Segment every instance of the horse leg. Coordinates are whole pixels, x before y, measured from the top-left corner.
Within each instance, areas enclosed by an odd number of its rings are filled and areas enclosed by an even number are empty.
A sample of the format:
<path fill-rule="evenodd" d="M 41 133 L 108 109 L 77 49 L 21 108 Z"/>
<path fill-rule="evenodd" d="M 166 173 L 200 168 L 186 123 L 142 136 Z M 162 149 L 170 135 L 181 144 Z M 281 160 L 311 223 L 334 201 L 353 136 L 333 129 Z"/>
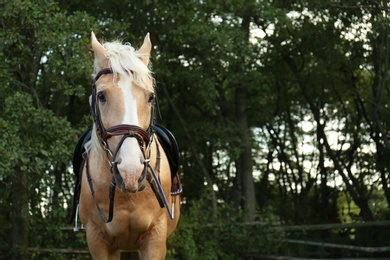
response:
<path fill-rule="evenodd" d="M 167 232 L 166 227 L 158 227 L 156 226 L 150 230 L 142 235 L 138 241 L 139 251 L 141 256 L 140 260 L 157 259 L 165 259 L 166 251 L 166 244 Z"/>
<path fill-rule="evenodd" d="M 119 260 L 120 258 L 120 250 L 114 251 L 116 252 L 111 252 L 106 248 L 101 245 L 91 245 L 88 243 L 89 250 L 92 257 L 92 259 L 101 260 L 99 259 L 106 260 Z"/>
<path fill-rule="evenodd" d="M 100 259 L 104 260 L 102 259 L 113 260 L 119 260 L 120 258 L 120 252 L 118 249 L 115 253 L 111 254 L 103 254 L 90 251 L 91 253 L 92 259 L 100 260 Z"/>
<path fill-rule="evenodd" d="M 120 258 L 120 250 L 116 249 L 112 245 L 108 240 L 104 238 L 103 234 L 99 233 L 100 234 L 92 234 L 87 232 L 87 242 L 90 253 L 93 259 L 112 260 L 119 260 Z"/>
<path fill-rule="evenodd" d="M 140 259 L 143 260 L 153 259 L 160 260 L 164 260 L 166 255 L 166 242 L 163 240 L 159 241 L 155 241 L 148 243 L 140 248 Z"/>

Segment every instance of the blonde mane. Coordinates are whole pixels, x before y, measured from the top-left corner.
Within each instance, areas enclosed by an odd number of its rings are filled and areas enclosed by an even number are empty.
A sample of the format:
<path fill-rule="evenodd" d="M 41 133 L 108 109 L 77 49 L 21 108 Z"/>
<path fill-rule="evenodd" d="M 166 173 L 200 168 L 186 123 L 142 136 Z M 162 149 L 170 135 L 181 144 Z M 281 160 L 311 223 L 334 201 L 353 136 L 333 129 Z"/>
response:
<path fill-rule="evenodd" d="M 113 71 L 114 75 L 114 81 L 118 74 L 122 77 L 130 77 L 130 80 L 139 86 L 153 92 L 153 79 L 152 74 L 148 67 L 141 61 L 142 54 L 138 52 L 132 47 L 130 43 L 123 44 L 119 41 L 115 41 L 111 42 L 107 42 L 103 43 L 103 47 L 107 50 L 107 57 L 109 65 Z M 95 63 L 95 74 L 97 74 L 99 69 Z"/>
<path fill-rule="evenodd" d="M 123 44 L 118 40 L 116 41 L 103 43 L 103 47 L 106 49 L 107 53 L 106 57 L 107 57 L 109 66 L 113 72 L 113 80 L 115 81 L 118 75 L 121 77 L 127 77 L 130 81 L 135 83 L 136 85 L 149 91 L 154 93 L 154 80 L 151 72 L 148 67 L 141 59 L 143 55 L 135 50 L 130 43 Z M 94 123 L 92 131 L 91 140 L 86 143 L 85 146 L 87 153 L 93 148 L 97 149 L 101 149 L 100 143 L 96 134 L 96 127 Z M 103 68 L 99 68 L 95 59 L 94 66 L 94 72 L 93 77 Z M 90 98 L 90 105 L 91 103 L 91 96 Z"/>

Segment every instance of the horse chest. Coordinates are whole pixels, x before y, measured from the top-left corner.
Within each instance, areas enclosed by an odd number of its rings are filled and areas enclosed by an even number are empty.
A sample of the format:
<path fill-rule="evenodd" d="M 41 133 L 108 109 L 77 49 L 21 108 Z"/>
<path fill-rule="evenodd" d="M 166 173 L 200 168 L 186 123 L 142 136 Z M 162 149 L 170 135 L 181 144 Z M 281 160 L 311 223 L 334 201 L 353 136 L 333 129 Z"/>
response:
<path fill-rule="evenodd" d="M 106 230 L 108 234 L 116 239 L 120 244 L 125 243 L 131 247 L 136 246 L 142 238 L 148 234 L 148 233 L 163 229 L 163 225 L 159 226 L 165 221 L 157 221 L 149 216 L 145 216 L 145 212 L 127 212 L 117 211 L 117 215 L 111 223 L 106 224 Z"/>
<path fill-rule="evenodd" d="M 150 189 L 150 192 L 148 187 L 145 190 L 139 193 L 135 194 L 128 194 L 131 198 L 126 197 L 127 194 L 124 194 L 123 198 L 119 197 L 115 204 L 114 217 L 113 221 L 112 226 L 119 227 L 115 229 L 122 230 L 126 230 L 130 232 L 143 232 L 149 229 L 152 224 L 156 222 L 154 220 L 164 218 L 162 213 L 166 213 L 159 206 L 156 199 L 153 197 L 154 195 Z"/>

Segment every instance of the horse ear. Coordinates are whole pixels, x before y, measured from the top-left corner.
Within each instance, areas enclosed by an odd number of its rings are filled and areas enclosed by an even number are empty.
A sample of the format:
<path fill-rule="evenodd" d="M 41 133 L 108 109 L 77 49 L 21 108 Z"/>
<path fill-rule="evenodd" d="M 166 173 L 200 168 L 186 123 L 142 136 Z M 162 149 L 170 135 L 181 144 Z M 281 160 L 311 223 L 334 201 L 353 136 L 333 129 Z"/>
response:
<path fill-rule="evenodd" d="M 108 67 L 107 51 L 106 50 L 100 43 L 93 32 L 91 32 L 91 42 L 94 53 L 95 59 L 94 64 L 95 62 L 95 68 L 98 70 Z"/>
<path fill-rule="evenodd" d="M 149 33 L 146 34 L 144 41 L 142 45 L 137 52 L 140 54 L 140 59 L 144 62 L 146 66 L 148 66 L 150 57 L 150 53 L 152 49 L 152 46 Z"/>

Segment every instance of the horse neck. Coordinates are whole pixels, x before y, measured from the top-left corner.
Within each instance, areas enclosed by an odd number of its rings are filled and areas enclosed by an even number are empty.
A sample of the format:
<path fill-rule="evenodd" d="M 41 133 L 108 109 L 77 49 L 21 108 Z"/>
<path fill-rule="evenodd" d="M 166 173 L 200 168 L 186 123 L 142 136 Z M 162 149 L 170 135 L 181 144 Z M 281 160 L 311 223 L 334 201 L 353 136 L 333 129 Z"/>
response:
<path fill-rule="evenodd" d="M 92 175 L 98 174 L 99 176 L 103 177 L 107 176 L 107 179 L 112 177 L 111 171 L 110 170 L 110 166 L 108 162 L 107 157 L 104 151 L 99 146 L 99 148 L 95 148 L 91 149 L 88 155 L 89 165 L 90 170 Z M 104 179 L 106 178 L 101 178 Z"/>

